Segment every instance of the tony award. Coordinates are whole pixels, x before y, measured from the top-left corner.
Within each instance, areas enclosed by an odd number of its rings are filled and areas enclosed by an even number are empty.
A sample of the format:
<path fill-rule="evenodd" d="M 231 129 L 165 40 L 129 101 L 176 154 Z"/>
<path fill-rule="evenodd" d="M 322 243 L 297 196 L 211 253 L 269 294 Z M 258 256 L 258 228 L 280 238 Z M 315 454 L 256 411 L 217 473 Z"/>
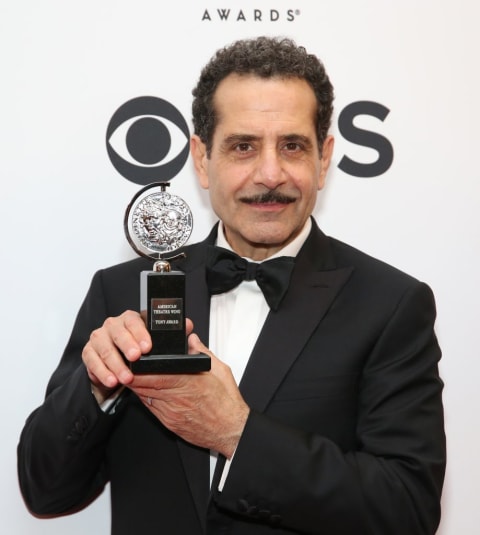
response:
<path fill-rule="evenodd" d="M 129 365 L 133 373 L 194 373 L 210 370 L 210 358 L 205 354 L 188 355 L 185 325 L 185 276 L 183 272 L 171 269 L 170 262 L 186 255 L 175 253 L 189 239 L 193 226 L 192 214 L 189 207 L 181 198 L 166 191 L 169 183 L 159 181 L 140 190 L 134 197 L 127 208 L 124 220 L 124 228 L 127 239 L 134 250 L 140 255 L 155 260 L 153 270 L 140 272 L 140 311 L 152 338 L 152 351 Z"/>

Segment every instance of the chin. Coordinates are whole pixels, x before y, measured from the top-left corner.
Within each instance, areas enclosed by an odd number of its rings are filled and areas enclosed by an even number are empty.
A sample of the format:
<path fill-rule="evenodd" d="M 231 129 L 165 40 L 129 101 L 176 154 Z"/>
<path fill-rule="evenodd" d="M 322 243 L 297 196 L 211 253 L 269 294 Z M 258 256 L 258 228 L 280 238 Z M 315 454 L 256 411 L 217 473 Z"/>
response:
<path fill-rule="evenodd" d="M 271 232 L 257 232 L 248 240 L 254 245 L 266 246 L 275 247 L 282 247 L 291 240 L 293 235 L 289 233 Z"/>

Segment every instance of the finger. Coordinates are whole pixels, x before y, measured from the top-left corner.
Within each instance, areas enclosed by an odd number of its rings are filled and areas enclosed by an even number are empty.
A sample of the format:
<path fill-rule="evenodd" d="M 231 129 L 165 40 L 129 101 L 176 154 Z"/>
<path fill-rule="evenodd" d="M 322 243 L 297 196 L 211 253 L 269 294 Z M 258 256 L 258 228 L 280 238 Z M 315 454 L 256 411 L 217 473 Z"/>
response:
<path fill-rule="evenodd" d="M 105 330 L 108 334 L 108 336 L 119 350 L 128 360 L 132 361 L 137 360 L 141 355 L 150 351 L 152 344 L 150 335 L 140 314 L 132 311 L 126 311 L 120 316 L 113 318 L 107 318 L 104 323 Z"/>
<path fill-rule="evenodd" d="M 157 393 L 161 390 L 177 389 L 185 385 L 193 377 L 189 374 L 139 374 L 134 376 L 134 378 L 128 387 L 133 390 L 137 395 L 142 396 L 150 395 L 155 398 Z"/>
<path fill-rule="evenodd" d="M 133 380 L 133 375 L 124 361 L 123 354 L 127 360 L 135 360 L 139 358 L 143 351 L 148 351 L 151 346 L 151 340 L 141 317 L 137 312 L 128 311 L 117 317 L 107 318 L 102 327 L 92 332 L 88 343 L 85 347 L 82 357 L 89 373 L 90 377 L 94 376 L 104 385 L 110 388 L 118 383 L 127 384 Z"/>
<path fill-rule="evenodd" d="M 97 386 L 102 385 L 108 388 L 114 388 L 122 380 L 129 381 L 129 376 L 122 370 L 116 373 L 109 368 L 89 341 L 84 348 L 82 354 L 82 358 L 91 382 Z M 108 360 L 111 361 L 113 357 L 109 357 Z M 128 368 L 125 367 L 126 371 L 129 372 Z"/>
<path fill-rule="evenodd" d="M 186 334 L 187 336 L 191 334 L 193 330 L 194 325 L 193 324 L 192 320 L 191 320 L 188 318 L 186 318 Z"/>
<path fill-rule="evenodd" d="M 84 357 L 85 349 L 83 354 L 82 352 L 82 358 L 84 362 L 90 382 L 94 386 L 102 388 L 107 386 L 101 382 L 92 370 L 92 366 L 87 367 L 87 363 Z M 106 382 L 110 385 L 112 385 L 107 388 L 113 388 L 118 383 L 115 377 L 114 377 L 112 373 L 110 378 L 106 377 Z"/>

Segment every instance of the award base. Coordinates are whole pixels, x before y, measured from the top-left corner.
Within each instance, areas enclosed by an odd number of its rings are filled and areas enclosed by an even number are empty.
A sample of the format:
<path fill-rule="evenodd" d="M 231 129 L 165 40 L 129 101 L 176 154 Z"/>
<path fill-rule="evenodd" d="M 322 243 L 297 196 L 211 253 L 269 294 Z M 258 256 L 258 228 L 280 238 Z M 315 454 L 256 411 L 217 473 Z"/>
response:
<path fill-rule="evenodd" d="M 129 367 L 134 374 L 188 374 L 209 371 L 211 367 L 210 357 L 204 354 L 198 354 L 194 355 L 152 355 L 142 356 L 139 360 L 129 363 Z"/>
<path fill-rule="evenodd" d="M 185 274 L 180 271 L 170 271 L 170 264 L 166 261 L 156 261 L 153 271 L 145 271 L 141 273 L 140 293 L 141 297 L 141 312 L 152 339 L 152 349 L 150 353 L 142 356 L 139 360 L 127 363 L 134 374 L 188 374 L 209 371 L 211 367 L 211 358 L 205 354 L 187 355 L 187 342 L 185 330 L 185 315 L 184 311 L 185 293 Z"/>

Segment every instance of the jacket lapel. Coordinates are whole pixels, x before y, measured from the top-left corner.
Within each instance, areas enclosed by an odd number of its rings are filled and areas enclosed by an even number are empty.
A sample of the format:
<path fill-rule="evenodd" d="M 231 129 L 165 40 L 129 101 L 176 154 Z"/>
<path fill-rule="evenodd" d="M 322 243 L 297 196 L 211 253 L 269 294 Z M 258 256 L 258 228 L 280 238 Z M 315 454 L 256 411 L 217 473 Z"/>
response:
<path fill-rule="evenodd" d="M 264 410 L 285 376 L 315 329 L 325 315 L 337 295 L 349 278 L 353 270 L 352 267 L 337 268 L 333 257 L 328 238 L 321 232 L 313 221 L 312 231 L 297 257 L 289 289 L 278 311 L 269 313 L 261 333 L 250 358 L 240 384 L 240 389 L 246 401 L 252 409 L 259 411 Z"/>

